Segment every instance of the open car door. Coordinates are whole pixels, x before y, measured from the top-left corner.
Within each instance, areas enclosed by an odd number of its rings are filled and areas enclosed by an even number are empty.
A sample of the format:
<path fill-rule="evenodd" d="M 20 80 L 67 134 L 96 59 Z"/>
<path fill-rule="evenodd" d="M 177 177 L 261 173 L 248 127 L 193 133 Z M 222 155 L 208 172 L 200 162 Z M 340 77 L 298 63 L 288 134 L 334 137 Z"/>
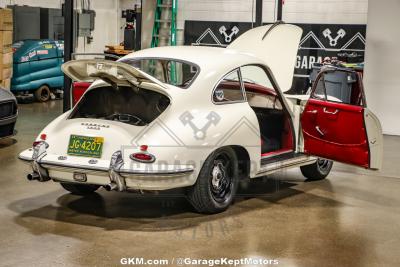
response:
<path fill-rule="evenodd" d="M 382 132 L 380 123 L 376 116 L 367 108 L 364 93 L 361 74 L 352 70 L 337 67 L 325 66 L 318 75 L 312 88 L 311 95 L 306 105 L 302 114 L 301 121 L 302 130 L 304 141 L 304 153 L 349 164 L 371 169 L 380 169 L 382 162 Z"/>

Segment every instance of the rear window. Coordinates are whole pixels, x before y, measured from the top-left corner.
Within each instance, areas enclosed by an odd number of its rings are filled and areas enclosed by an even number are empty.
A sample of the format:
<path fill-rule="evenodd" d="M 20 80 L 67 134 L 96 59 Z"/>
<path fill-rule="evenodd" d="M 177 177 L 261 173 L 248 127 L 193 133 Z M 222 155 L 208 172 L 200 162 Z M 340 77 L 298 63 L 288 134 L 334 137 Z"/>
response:
<path fill-rule="evenodd" d="M 83 118 L 94 119 L 111 120 L 138 126 L 144 126 L 150 123 L 154 120 L 169 106 L 170 102 L 168 97 L 160 93 L 154 91 L 142 89 L 136 90 L 130 87 L 119 87 L 118 89 L 114 89 L 111 87 L 102 87 L 92 89 L 86 92 L 81 100 L 76 106 L 68 119 Z"/>
<path fill-rule="evenodd" d="M 154 77 L 160 81 L 164 83 L 176 86 L 185 89 L 189 87 L 193 82 L 197 76 L 199 69 L 195 64 L 171 59 L 149 58 L 141 58 L 136 59 L 128 59 L 121 62 L 128 64 L 143 71 L 148 74 Z"/>

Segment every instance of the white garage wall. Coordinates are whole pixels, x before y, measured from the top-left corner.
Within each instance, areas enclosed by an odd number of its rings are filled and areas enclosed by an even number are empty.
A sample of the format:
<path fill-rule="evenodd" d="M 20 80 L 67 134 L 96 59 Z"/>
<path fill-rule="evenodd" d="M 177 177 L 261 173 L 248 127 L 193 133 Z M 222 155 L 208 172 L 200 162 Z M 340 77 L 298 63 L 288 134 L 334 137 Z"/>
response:
<path fill-rule="evenodd" d="M 380 1 L 370 0 L 369 5 L 367 35 L 366 58 L 365 76 L 364 79 L 367 95 L 368 106 L 374 111 L 381 121 L 384 133 L 395 135 L 400 135 L 399 103 L 400 97 L 400 77 L 398 73 L 398 66 L 400 66 L 400 52 L 399 48 L 400 38 L 400 32 L 399 28 L 400 22 L 400 0 L 392 0 Z"/>
<path fill-rule="evenodd" d="M 283 18 L 286 22 L 311 23 L 362 24 L 366 22 L 367 18 L 368 0 L 286 0 L 283 10 Z M 194 20 L 234 21 L 243 22 L 251 22 L 253 5 L 255 9 L 255 0 L 204 0 L 200 1 L 186 0 L 180 0 L 178 5 L 180 14 L 179 20 L 179 28 L 183 28 L 183 24 L 185 19 Z M 275 0 L 263 0 L 263 22 L 269 22 L 274 21 L 275 7 Z"/>
<path fill-rule="evenodd" d="M 367 24 L 368 0 L 286 0 L 283 10 L 283 18 L 286 22 L 309 23 L 356 24 Z M 264 20 L 269 15 L 264 14 Z M 271 1 L 264 1 L 264 3 L 269 2 L 271 5 Z"/>
<path fill-rule="evenodd" d="M 79 36 L 78 42 L 78 46 L 75 52 L 98 53 L 103 53 L 106 45 L 118 44 L 119 24 L 119 20 L 120 14 L 118 11 L 119 2 L 116 0 L 91 0 L 91 9 L 94 9 L 96 12 L 95 25 L 95 29 L 92 33 L 93 41 L 91 44 L 86 44 L 85 38 Z M 78 8 L 80 8 L 80 1 L 76 1 L 78 5 Z"/>

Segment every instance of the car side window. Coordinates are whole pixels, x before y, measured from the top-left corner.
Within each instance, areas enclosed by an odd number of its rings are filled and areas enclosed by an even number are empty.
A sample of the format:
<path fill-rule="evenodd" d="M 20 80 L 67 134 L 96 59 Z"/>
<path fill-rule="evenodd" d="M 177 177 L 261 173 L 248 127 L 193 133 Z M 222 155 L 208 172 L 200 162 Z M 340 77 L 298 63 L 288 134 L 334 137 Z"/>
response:
<path fill-rule="evenodd" d="M 239 70 L 238 69 L 231 72 L 224 77 L 218 84 L 215 88 L 213 92 L 213 102 L 218 104 L 223 103 L 240 102 L 245 100 L 243 92 L 242 87 Z"/>
<path fill-rule="evenodd" d="M 247 65 L 241 67 L 241 71 L 242 79 L 245 87 L 245 89 L 247 85 L 251 87 L 252 85 L 258 87 L 262 89 L 269 89 L 274 90 L 271 88 L 274 88 L 269 78 L 264 70 L 264 69 L 259 66 L 255 65 Z"/>
<path fill-rule="evenodd" d="M 338 70 L 332 71 L 324 72 L 316 81 L 315 87 L 313 91 L 312 98 L 322 99 L 331 102 L 335 102 L 359 106 L 363 105 L 364 99 L 364 94 L 361 81 L 360 83 L 360 76 L 355 72 Z"/>

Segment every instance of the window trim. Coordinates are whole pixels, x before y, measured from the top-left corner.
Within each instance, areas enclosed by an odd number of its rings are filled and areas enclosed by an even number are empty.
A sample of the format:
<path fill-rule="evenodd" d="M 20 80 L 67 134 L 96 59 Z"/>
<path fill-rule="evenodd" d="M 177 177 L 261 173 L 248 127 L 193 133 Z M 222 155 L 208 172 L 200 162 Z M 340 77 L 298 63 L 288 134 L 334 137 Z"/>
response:
<path fill-rule="evenodd" d="M 220 78 L 216 84 L 215 84 L 211 94 L 211 102 L 216 105 L 234 104 L 237 103 L 243 103 L 247 102 L 247 98 L 245 93 L 244 90 L 244 85 L 242 79 L 241 70 L 240 72 L 240 67 L 238 67 L 228 72 Z M 215 102 L 214 99 L 214 94 L 218 86 L 225 78 L 226 77 L 234 72 L 236 71 L 238 74 L 240 86 L 240 88 L 243 98 L 243 100 L 226 101 L 222 102 Z"/>
<path fill-rule="evenodd" d="M 295 152 L 298 150 L 297 145 L 299 141 L 299 137 L 294 126 L 295 116 L 294 112 L 292 110 L 288 104 L 287 99 L 283 92 L 281 90 L 278 83 L 275 78 L 273 73 L 270 68 L 266 65 L 265 65 L 258 63 L 251 63 L 240 66 L 240 68 L 248 66 L 254 66 L 258 67 L 264 71 L 270 82 L 277 96 L 282 106 L 282 110 L 289 118 L 289 122 L 291 127 L 292 133 L 293 151 Z M 250 107 L 249 103 L 246 101 L 249 106 Z"/>
<path fill-rule="evenodd" d="M 326 92 L 325 79 L 324 74 L 329 72 L 330 70 L 329 69 L 325 70 L 321 70 L 318 74 L 313 85 L 312 86 L 310 94 L 310 99 L 314 99 L 328 102 L 332 103 L 336 103 L 353 106 L 360 106 L 358 107 L 366 108 L 367 106 L 364 88 L 362 83 L 361 82 L 362 78 L 359 73 L 356 72 L 356 71 L 337 68 L 333 70 L 336 71 L 340 71 L 349 73 L 353 73 L 355 74 L 357 78 L 357 82 L 360 87 L 361 92 L 362 96 L 361 97 L 362 103 L 359 105 L 351 103 L 340 102 L 331 100 L 329 100 Z M 318 83 L 322 78 L 323 80 L 323 86 L 325 98 L 321 98 L 315 95 L 315 92 L 317 88 Z"/>
<path fill-rule="evenodd" d="M 278 98 L 283 106 L 284 106 L 285 112 L 287 112 L 292 119 L 293 120 L 295 119 L 295 115 L 292 110 L 288 103 L 288 101 L 285 95 L 281 90 L 270 68 L 266 65 L 265 65 L 258 63 L 251 63 L 243 65 L 240 68 L 247 66 L 257 66 L 261 68 L 265 73 L 270 81 L 272 86 L 276 93 Z"/>
<path fill-rule="evenodd" d="M 201 71 L 201 69 L 199 65 L 193 62 L 188 61 L 174 58 L 164 57 L 132 57 L 134 58 L 130 58 L 119 60 L 117 61 L 120 62 L 130 65 L 129 63 L 132 62 L 143 60 L 166 60 L 173 61 L 186 64 L 191 66 L 192 68 L 193 66 L 197 68 L 197 72 L 196 73 L 193 77 L 191 82 L 187 85 L 184 87 L 182 87 L 167 83 L 160 80 L 150 74 L 146 72 L 149 76 L 150 75 L 158 80 L 162 83 L 179 88 L 180 89 L 188 89 L 195 82 Z"/>
<path fill-rule="evenodd" d="M 326 87 L 325 84 L 325 76 L 323 74 L 319 73 L 314 83 L 315 85 L 315 89 L 311 91 L 310 98 L 316 99 L 318 100 L 327 101 Z M 323 91 L 323 97 L 319 97 L 316 93 L 317 88 L 320 81 L 322 81 Z"/>

